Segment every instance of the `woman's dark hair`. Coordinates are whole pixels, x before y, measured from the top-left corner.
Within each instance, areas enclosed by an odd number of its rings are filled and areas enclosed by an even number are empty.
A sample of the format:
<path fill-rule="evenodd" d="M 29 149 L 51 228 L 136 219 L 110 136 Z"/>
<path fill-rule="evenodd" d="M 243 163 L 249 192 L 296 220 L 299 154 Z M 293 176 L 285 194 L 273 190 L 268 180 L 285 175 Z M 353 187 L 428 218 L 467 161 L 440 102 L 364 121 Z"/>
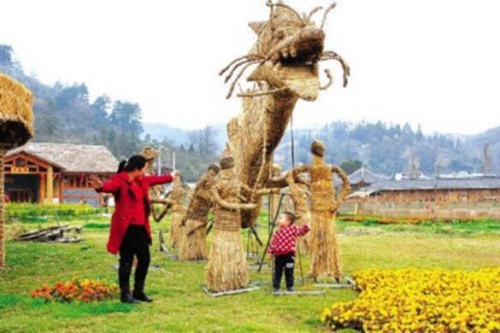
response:
<path fill-rule="evenodd" d="M 117 173 L 119 173 L 123 171 L 130 172 L 134 171 L 135 170 L 141 170 L 146 164 L 146 158 L 141 155 L 133 155 L 127 160 L 122 160 L 119 164 Z"/>

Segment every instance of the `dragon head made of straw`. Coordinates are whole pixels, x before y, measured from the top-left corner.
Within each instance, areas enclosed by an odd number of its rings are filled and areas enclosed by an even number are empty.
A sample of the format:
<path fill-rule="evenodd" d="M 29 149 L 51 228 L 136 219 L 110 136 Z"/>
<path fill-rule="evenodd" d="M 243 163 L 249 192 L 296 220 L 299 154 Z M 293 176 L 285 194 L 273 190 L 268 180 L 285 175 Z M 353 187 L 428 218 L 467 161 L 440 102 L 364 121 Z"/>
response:
<path fill-rule="evenodd" d="M 312 16 L 323 8 L 319 7 L 315 8 L 309 13 L 301 15 L 292 8 L 286 5 L 281 0 L 277 3 L 268 2 L 267 4 L 270 8 L 270 17 L 268 21 L 250 23 L 250 26 L 258 36 L 257 42 L 248 55 L 236 59 L 220 72 L 221 76 L 227 71 L 226 82 L 233 79 L 227 98 L 231 96 L 235 86 L 247 68 L 257 66 L 247 79 L 251 81 L 268 82 L 264 90 L 253 94 L 258 95 L 282 91 L 288 91 L 305 100 L 315 100 L 320 90 L 328 88 L 332 82 L 332 77 L 329 70 L 324 70 L 329 80 L 325 86 L 320 86 L 318 70 L 318 62 L 326 60 L 338 60 L 343 68 L 343 83 L 346 87 L 349 74 L 349 67 L 339 55 L 332 51 L 324 51 L 325 32 L 323 28 L 328 12 L 335 7 L 335 3 L 325 9 L 322 22 L 319 28 L 312 20 Z M 243 96 L 249 94 L 239 94 Z"/>

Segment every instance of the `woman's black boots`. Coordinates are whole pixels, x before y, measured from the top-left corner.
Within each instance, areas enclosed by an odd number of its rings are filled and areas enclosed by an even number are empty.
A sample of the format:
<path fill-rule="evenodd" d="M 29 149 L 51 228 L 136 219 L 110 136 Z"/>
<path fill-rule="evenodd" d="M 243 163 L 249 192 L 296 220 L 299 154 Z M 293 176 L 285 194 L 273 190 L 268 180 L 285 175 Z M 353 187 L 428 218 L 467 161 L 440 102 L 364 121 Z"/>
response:
<path fill-rule="evenodd" d="M 118 273 L 119 277 L 120 295 L 120 299 L 122 303 L 139 303 L 139 300 L 135 299 L 130 292 L 130 276 L 132 267 L 132 263 L 120 262 Z"/>
<path fill-rule="evenodd" d="M 147 296 L 144 292 L 144 283 L 140 283 L 136 282 L 134 285 L 133 297 L 136 301 L 137 300 L 144 302 L 151 302 L 154 300 L 153 299 Z"/>

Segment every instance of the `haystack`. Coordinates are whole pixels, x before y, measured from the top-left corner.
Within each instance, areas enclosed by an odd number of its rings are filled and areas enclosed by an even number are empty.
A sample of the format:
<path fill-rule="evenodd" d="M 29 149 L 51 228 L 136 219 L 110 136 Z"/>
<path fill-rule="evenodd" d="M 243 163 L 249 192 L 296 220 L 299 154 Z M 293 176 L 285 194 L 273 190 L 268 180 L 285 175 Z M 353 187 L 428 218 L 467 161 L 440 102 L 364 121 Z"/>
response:
<path fill-rule="evenodd" d="M 220 170 L 219 164 L 211 164 L 206 172 L 200 178 L 194 189 L 182 226 L 181 239 L 179 253 L 179 261 L 190 261 L 203 260 L 207 258 L 206 251 L 206 230 L 208 214 L 213 204 L 212 198 L 211 189 L 215 182 L 216 177 Z"/>
<path fill-rule="evenodd" d="M 335 215 L 337 210 L 346 197 L 350 190 L 350 185 L 347 175 L 338 167 L 326 164 L 324 160 L 324 156 L 326 152 L 326 146 L 320 141 L 314 141 L 311 147 L 313 158 L 312 165 L 301 166 L 294 169 L 294 174 L 308 173 L 310 177 L 311 205 L 311 225 L 312 229 L 310 238 L 309 251 L 311 258 L 311 277 L 316 280 L 322 277 L 332 277 L 339 280 L 343 274 L 340 249 L 335 222 Z M 335 196 L 335 191 L 333 177 L 336 173 L 342 181 L 342 191 L 338 197 Z"/>
<path fill-rule="evenodd" d="M 248 282 L 249 272 L 241 237 L 241 223 L 240 210 L 247 210 L 254 209 L 256 205 L 249 203 L 242 203 L 242 184 L 235 178 L 234 171 L 234 159 L 230 158 L 223 158 L 220 163 L 221 168 L 220 177 L 211 190 L 215 202 L 214 211 L 214 236 L 207 268 L 206 277 L 208 289 L 212 292 L 219 292 L 235 290 L 244 288 Z"/>
<path fill-rule="evenodd" d="M 4 227 L 4 168 L 3 161 L 4 153 L 8 150 L 24 144 L 33 137 L 34 133 L 33 122 L 33 113 L 32 109 L 33 103 L 33 97 L 32 93 L 17 81 L 5 75 L 0 73 L 0 269 L 5 268 L 5 250 Z"/>

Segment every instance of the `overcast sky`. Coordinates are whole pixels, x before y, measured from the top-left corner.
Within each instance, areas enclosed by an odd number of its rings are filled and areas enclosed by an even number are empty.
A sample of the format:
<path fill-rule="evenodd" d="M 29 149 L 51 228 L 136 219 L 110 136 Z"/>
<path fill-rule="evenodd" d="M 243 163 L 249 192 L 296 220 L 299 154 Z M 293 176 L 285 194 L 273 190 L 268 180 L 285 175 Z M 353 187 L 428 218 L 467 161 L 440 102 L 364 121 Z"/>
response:
<path fill-rule="evenodd" d="M 239 98 L 224 99 L 229 88 L 217 73 L 236 57 L 247 54 L 255 40 L 255 35 L 248 27 L 248 22 L 267 19 L 269 10 L 264 0 L 167 1 L 97 0 L 0 0 L 0 44 L 12 45 L 18 59 L 28 73 L 34 73 L 43 83 L 52 84 L 57 81 L 65 84 L 84 83 L 88 86 L 92 99 L 104 93 L 112 98 L 140 103 L 143 111 L 143 121 L 164 123 L 189 129 L 200 128 L 210 124 L 224 123 L 242 111 Z M 326 49 L 336 51 L 350 64 L 352 72 L 349 86 L 341 88 L 341 69 L 333 62 L 322 63 L 323 68 L 331 68 L 337 81 L 332 88 L 322 93 L 316 102 L 299 101 L 294 114 L 295 127 L 314 126 L 337 120 L 397 123 L 410 123 L 415 129 L 419 124 L 425 133 L 444 133 L 475 134 L 500 125 L 498 114 L 500 110 L 500 52 L 498 44 L 500 0 L 418 0 L 337 0 L 337 6 L 330 14 L 325 29 L 327 34 Z M 317 6 L 328 6 L 332 1 L 308 0 L 288 0 L 288 4 L 304 13 Z M 322 14 L 316 14 L 319 21 Z"/>

